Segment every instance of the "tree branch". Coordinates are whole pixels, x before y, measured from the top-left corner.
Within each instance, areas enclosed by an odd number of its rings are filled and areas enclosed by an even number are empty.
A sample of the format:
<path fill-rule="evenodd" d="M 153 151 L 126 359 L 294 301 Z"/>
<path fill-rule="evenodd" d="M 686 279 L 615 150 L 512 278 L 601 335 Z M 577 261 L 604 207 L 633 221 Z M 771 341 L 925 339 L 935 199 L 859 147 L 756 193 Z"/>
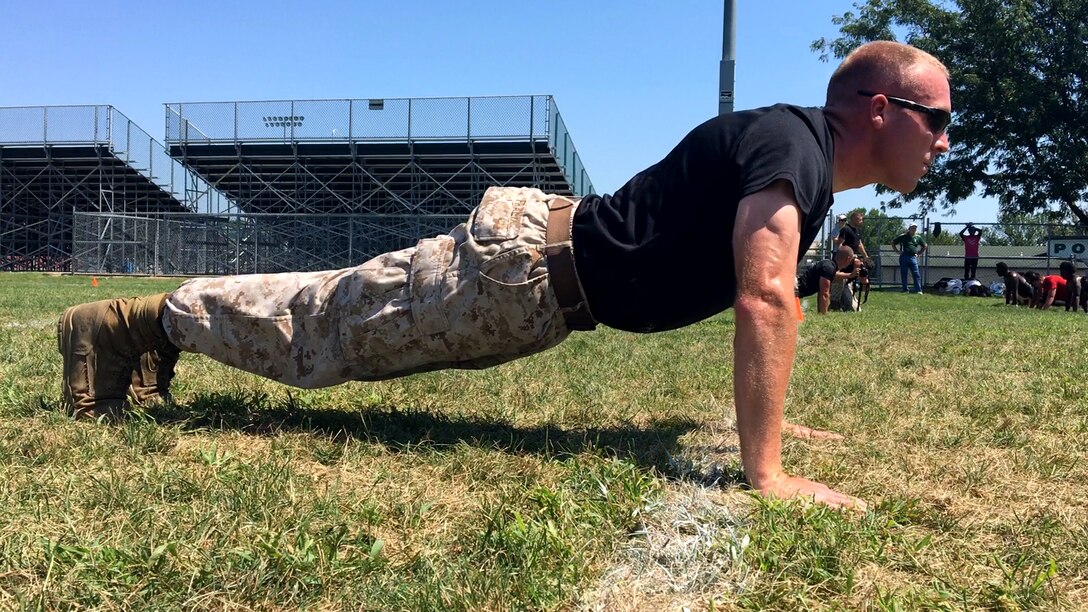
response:
<path fill-rule="evenodd" d="M 1086 211 L 1071 200 L 1066 200 L 1065 204 L 1078 219 L 1081 225 L 1088 227 L 1088 211 Z"/>

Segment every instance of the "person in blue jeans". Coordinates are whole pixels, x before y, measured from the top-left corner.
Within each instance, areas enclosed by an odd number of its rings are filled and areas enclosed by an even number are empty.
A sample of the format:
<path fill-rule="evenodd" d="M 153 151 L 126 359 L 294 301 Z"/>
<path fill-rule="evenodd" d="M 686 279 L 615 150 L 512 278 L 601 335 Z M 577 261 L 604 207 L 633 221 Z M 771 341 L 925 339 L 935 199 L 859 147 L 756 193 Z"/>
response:
<path fill-rule="evenodd" d="M 907 232 L 898 236 L 893 242 L 892 247 L 899 255 L 900 272 L 902 292 L 906 293 L 908 289 L 907 284 L 907 274 L 909 270 L 913 278 L 914 292 L 922 295 L 921 278 L 918 257 L 927 249 L 927 244 L 922 236 L 917 234 L 918 223 L 911 221 Z"/>

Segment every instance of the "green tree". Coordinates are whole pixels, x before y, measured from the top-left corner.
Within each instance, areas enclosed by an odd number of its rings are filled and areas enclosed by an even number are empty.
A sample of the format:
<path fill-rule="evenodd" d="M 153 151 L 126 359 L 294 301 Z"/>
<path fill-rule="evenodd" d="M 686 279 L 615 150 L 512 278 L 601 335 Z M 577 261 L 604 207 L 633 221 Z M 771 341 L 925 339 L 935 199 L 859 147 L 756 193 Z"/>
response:
<path fill-rule="evenodd" d="M 951 232 L 945 227 L 939 235 L 933 235 L 932 233 L 926 237 L 927 243 L 931 246 L 959 246 L 963 244 L 963 242 L 957 231 Z"/>
<path fill-rule="evenodd" d="M 899 217 L 889 217 L 884 210 L 875 208 L 867 210 L 857 209 L 865 214 L 865 219 L 863 231 L 863 238 L 870 254 L 875 255 L 877 246 L 885 246 L 890 245 L 894 238 L 907 230 L 907 220 Z"/>
<path fill-rule="evenodd" d="M 857 11 L 832 18 L 842 36 L 831 40 L 821 38 L 811 45 L 825 61 L 831 56 L 842 58 L 856 46 L 871 40 L 900 38 L 939 57 L 950 68 L 954 119 L 948 130 L 951 152 L 940 158 L 914 193 L 894 198 L 887 204 L 893 208 L 913 200 L 925 214 L 937 207 L 948 210 L 974 193 L 997 199 L 1003 214 L 1029 214 L 1066 209 L 1088 227 L 1088 122 L 1088 2 L 1083 0 L 860 0 L 854 6 Z M 880 194 L 891 191 L 878 187 Z"/>
<path fill-rule="evenodd" d="M 888 246 L 896 236 L 906 231 L 907 219 L 900 217 L 889 217 L 885 210 L 876 208 L 867 209 L 861 207 L 845 212 L 850 217 L 856 212 L 860 212 L 864 215 L 865 219 L 862 229 L 863 240 L 867 250 L 871 255 L 875 255 L 877 246 Z M 833 231 L 830 238 L 834 238 L 837 233 Z"/>
<path fill-rule="evenodd" d="M 997 246 L 1046 246 L 1048 236 L 1070 235 L 1074 232 L 1071 226 L 1072 221 L 1066 211 L 1035 214 L 1011 213 L 1000 213 L 997 224 L 987 237 L 987 244 Z"/>

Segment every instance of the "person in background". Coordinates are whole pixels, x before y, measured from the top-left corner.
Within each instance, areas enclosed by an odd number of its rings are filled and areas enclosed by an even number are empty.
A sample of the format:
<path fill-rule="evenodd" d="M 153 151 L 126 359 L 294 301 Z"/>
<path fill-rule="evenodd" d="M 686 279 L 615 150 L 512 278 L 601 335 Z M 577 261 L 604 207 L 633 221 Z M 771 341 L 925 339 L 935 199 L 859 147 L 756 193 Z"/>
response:
<path fill-rule="evenodd" d="M 1067 280 L 1061 275 L 1040 275 L 1036 273 L 1032 273 L 1031 279 L 1034 285 L 1034 307 L 1043 310 L 1047 310 L 1054 305 L 1065 305 L 1068 293 Z M 1062 262 L 1063 266 L 1070 262 Z"/>
<path fill-rule="evenodd" d="M 1062 261 L 1059 267 L 1059 275 L 1066 281 L 1065 310 L 1067 311 L 1077 312 L 1081 298 L 1081 284 L 1082 278 L 1077 272 L 1077 267 L 1075 262 L 1071 261 Z"/>
<path fill-rule="evenodd" d="M 918 225 L 916 221 L 911 221 L 906 232 L 898 236 L 893 242 L 892 247 L 899 255 L 901 286 L 903 294 L 908 292 L 907 277 L 908 270 L 913 278 L 914 293 L 922 295 L 921 275 L 917 257 L 926 250 L 927 244 L 923 237 L 917 234 Z"/>
<path fill-rule="evenodd" d="M 864 213 L 861 211 L 855 211 L 850 216 L 849 223 L 841 227 L 838 237 L 839 244 L 851 247 L 855 254 L 860 254 L 860 256 L 867 259 L 869 256 L 865 247 L 862 237 L 861 227 L 864 222 Z"/>
<path fill-rule="evenodd" d="M 847 246 L 841 246 L 835 253 L 833 258 L 822 260 L 809 267 L 798 275 L 797 284 L 797 297 L 805 297 L 817 294 L 818 314 L 828 314 L 831 298 L 831 286 L 836 280 L 847 281 L 856 278 L 859 272 L 856 265 L 861 260 L 855 260 L 853 250 Z M 845 287 L 842 297 L 843 304 L 850 299 L 849 289 Z"/>
<path fill-rule="evenodd" d="M 1022 275 L 1008 268 L 1007 264 L 1003 261 L 996 264 L 996 272 L 1003 280 L 1005 286 L 1004 291 L 1005 305 L 1031 305 L 1034 292 L 1033 284 Z"/>
<path fill-rule="evenodd" d="M 975 279 L 979 257 L 979 246 L 982 236 L 982 231 L 974 226 L 972 222 L 968 222 L 959 235 L 964 244 L 964 274 L 963 279 Z"/>
<path fill-rule="evenodd" d="M 835 235 L 832 240 L 832 256 L 839 249 L 843 242 L 842 231 L 846 224 L 848 216 L 841 212 L 837 217 L 837 227 L 835 231 Z"/>

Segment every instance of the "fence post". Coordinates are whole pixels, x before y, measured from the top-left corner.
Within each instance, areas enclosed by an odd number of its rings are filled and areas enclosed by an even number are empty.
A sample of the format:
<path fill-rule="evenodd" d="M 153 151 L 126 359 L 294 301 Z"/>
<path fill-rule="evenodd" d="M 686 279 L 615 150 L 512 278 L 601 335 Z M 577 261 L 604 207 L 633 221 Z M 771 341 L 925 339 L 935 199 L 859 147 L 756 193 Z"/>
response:
<path fill-rule="evenodd" d="M 923 289 L 928 283 L 928 278 L 930 255 L 931 246 L 927 239 L 927 247 L 924 253 L 924 265 L 921 276 L 921 282 Z M 927 216 L 923 220 L 924 236 L 931 236 L 930 224 Z"/>

